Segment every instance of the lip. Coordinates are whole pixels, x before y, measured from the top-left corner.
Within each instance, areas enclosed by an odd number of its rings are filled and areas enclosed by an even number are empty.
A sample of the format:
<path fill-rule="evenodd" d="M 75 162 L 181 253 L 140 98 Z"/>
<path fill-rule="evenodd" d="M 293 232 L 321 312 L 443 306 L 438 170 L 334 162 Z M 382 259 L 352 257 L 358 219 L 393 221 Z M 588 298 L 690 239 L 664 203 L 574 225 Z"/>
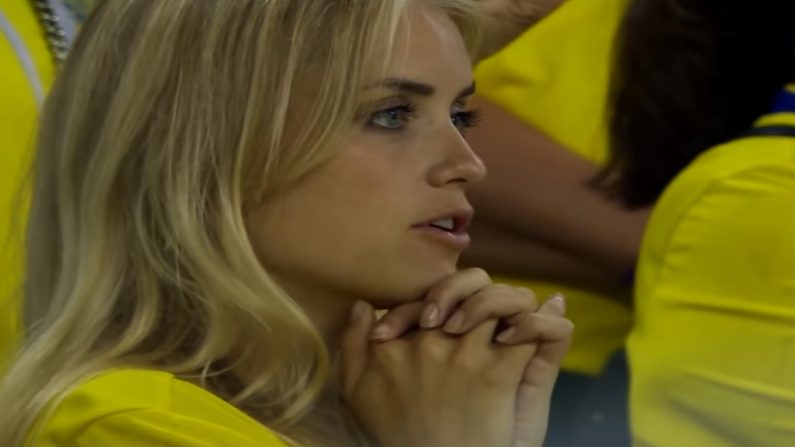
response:
<path fill-rule="evenodd" d="M 472 221 L 474 214 L 473 210 L 468 207 L 463 207 L 439 215 L 412 226 L 413 229 L 420 231 L 423 235 L 432 239 L 456 251 L 463 251 L 471 244 L 471 239 L 468 233 L 468 229 Z M 448 231 L 431 225 L 433 223 L 445 219 L 452 219 L 454 224 L 452 230 Z"/>

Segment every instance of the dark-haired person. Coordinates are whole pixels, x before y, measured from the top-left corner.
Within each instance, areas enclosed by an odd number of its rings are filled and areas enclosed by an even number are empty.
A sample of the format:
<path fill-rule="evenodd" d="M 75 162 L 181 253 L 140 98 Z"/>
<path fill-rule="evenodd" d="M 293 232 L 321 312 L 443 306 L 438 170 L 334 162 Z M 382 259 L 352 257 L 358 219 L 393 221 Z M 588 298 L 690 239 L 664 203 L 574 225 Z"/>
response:
<path fill-rule="evenodd" d="M 631 383 L 630 414 L 634 445 L 662 447 L 785 446 L 795 441 L 795 88 L 787 85 L 795 81 L 795 1 L 763 0 L 752 4 L 735 0 L 637 0 L 631 4 L 619 35 L 612 102 L 610 187 L 630 206 L 655 205 L 640 251 L 635 293 L 636 323 L 628 342 Z"/>

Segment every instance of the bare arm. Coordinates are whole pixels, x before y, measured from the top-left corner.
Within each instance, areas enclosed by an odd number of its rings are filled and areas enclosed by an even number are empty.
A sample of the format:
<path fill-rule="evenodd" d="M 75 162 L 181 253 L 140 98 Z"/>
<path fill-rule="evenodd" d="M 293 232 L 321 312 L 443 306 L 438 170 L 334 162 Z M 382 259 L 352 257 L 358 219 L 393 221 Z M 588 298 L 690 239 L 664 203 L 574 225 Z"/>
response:
<path fill-rule="evenodd" d="M 617 279 L 626 272 L 614 272 L 600 268 L 597 262 L 587 258 L 574 256 L 561 250 L 545 245 L 540 241 L 517 237 L 486 224 L 476 222 L 472 227 L 475 242 L 462 258 L 462 265 L 481 267 L 493 274 L 508 277 L 529 279 L 568 285 L 604 295 L 626 304 L 630 301 L 631 289 L 629 284 Z"/>
<path fill-rule="evenodd" d="M 469 135 L 470 144 L 490 169 L 485 182 L 472 189 L 470 196 L 478 212 L 477 218 L 483 225 L 473 229 L 474 245 L 467 259 L 469 263 L 497 263 L 501 270 L 528 273 L 547 258 L 553 266 L 560 266 L 561 272 L 538 272 L 546 276 L 550 275 L 579 282 L 587 278 L 594 284 L 618 283 L 635 264 L 649 209 L 629 211 L 588 184 L 599 171 L 599 167 L 577 156 L 491 102 L 477 97 L 472 103 L 483 111 L 484 122 Z M 510 243 L 519 248 L 522 240 L 521 250 L 536 253 L 538 262 L 528 265 L 529 256 L 511 256 Z M 503 260 L 496 260 L 500 253 L 504 253 Z M 504 248 L 498 252 L 495 247 Z"/>

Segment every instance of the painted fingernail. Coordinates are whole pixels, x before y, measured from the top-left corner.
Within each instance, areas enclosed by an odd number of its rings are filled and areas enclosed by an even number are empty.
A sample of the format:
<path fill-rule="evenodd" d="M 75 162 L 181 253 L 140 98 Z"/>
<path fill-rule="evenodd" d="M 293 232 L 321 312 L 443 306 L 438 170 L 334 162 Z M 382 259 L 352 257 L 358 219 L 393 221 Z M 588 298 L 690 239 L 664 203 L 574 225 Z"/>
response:
<path fill-rule="evenodd" d="M 424 328 L 430 328 L 434 327 L 438 324 L 439 316 L 439 307 L 435 304 L 428 304 L 424 309 L 421 315 L 420 322 L 420 326 Z"/>
<path fill-rule="evenodd" d="M 566 304 L 566 299 L 564 295 L 560 293 L 555 293 L 551 298 L 551 299 L 556 306 L 564 313 L 566 312 L 567 305 Z"/>
<path fill-rule="evenodd" d="M 390 331 L 390 327 L 385 323 L 379 323 L 374 329 L 371 335 L 371 340 L 383 340 L 389 337 Z"/>
<path fill-rule="evenodd" d="M 504 331 L 499 334 L 496 338 L 497 341 L 501 343 L 505 343 L 510 342 L 517 331 L 515 327 L 510 327 Z"/>
<path fill-rule="evenodd" d="M 457 333 L 462 331 L 465 320 L 465 315 L 463 311 L 459 310 L 452 316 L 444 326 L 444 329 L 446 332 Z"/>

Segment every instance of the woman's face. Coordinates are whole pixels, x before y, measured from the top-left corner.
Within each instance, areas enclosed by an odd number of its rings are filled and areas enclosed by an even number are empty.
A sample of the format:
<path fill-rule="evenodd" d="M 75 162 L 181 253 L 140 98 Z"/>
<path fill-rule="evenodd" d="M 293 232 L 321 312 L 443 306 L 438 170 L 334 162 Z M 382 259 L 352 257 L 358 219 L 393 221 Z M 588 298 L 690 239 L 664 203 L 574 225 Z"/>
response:
<path fill-rule="evenodd" d="M 459 255 L 470 244 L 466 228 L 472 216 L 472 209 L 465 196 L 466 188 L 483 178 L 487 170 L 465 141 L 464 134 L 474 117 L 466 108 L 466 102 L 473 89 L 471 63 L 464 42 L 452 21 L 443 12 L 417 6 L 405 20 L 385 77 L 362 94 L 363 107 L 370 111 L 361 124 L 357 124 L 335 158 L 305 177 L 287 191 L 268 199 L 247 214 L 247 225 L 256 250 L 264 265 L 290 293 L 363 300 L 385 307 L 420 298 L 433 283 L 455 271 Z"/>

